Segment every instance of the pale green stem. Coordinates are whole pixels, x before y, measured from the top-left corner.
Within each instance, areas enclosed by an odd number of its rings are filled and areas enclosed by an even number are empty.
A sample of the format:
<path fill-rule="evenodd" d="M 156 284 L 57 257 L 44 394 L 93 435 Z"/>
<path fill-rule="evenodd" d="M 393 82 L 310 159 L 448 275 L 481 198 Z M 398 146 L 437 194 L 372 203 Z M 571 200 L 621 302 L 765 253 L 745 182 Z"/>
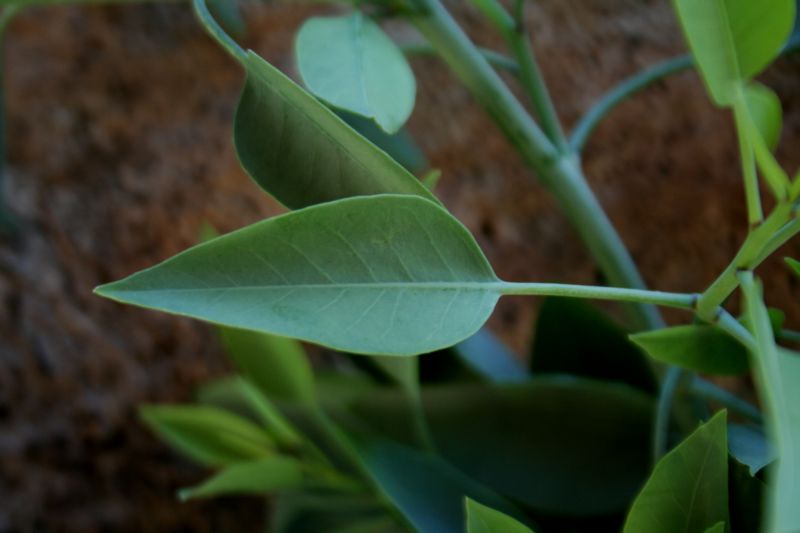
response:
<path fill-rule="evenodd" d="M 719 387 L 712 383 L 697 376 L 693 376 L 689 386 L 689 392 L 694 395 L 701 397 L 707 400 L 715 402 L 757 424 L 763 424 L 763 415 L 757 407 L 728 391 Z"/>
<path fill-rule="evenodd" d="M 774 240 L 775 234 L 780 234 L 782 238 L 788 239 L 795 233 L 783 231 L 792 214 L 792 206 L 785 202 L 777 205 L 763 223 L 752 229 L 732 261 L 711 285 L 704 292 L 700 297 L 697 304 L 697 313 L 700 318 L 707 321 L 713 321 L 715 312 L 738 286 L 737 274 L 738 270 L 750 270 L 756 268 L 766 257 L 763 250 L 777 248 L 782 242 Z"/>
<path fill-rule="evenodd" d="M 660 391 L 656 406 L 656 412 L 654 426 L 652 448 L 652 460 L 654 466 L 668 450 L 669 442 L 669 423 L 672 418 L 672 408 L 676 393 L 681 383 L 687 374 L 672 367 L 662 382 Z"/>
<path fill-rule="evenodd" d="M 247 57 L 247 52 L 238 45 L 224 30 L 216 21 L 209 11 L 205 0 L 193 0 L 193 5 L 197 16 L 209 34 L 226 50 L 235 58 L 242 63 L 246 61 Z"/>
<path fill-rule="evenodd" d="M 412 18 L 413 22 L 498 124 L 529 165 L 533 168 L 544 185 L 554 194 L 566 215 L 587 246 L 611 285 L 643 289 L 644 284 L 626 248 L 586 182 L 577 160 L 562 155 L 534 121 L 438 0 L 418 0 L 423 13 Z M 632 325 L 635 329 L 652 329 L 664 324 L 653 307 L 645 304 L 626 308 Z"/>
<path fill-rule="evenodd" d="M 692 310 L 698 295 L 636 289 L 632 289 L 602 286 L 593 286 L 550 283 L 535 283 L 501 282 L 497 286 L 498 291 L 505 295 L 521 295 L 556 296 L 574 298 L 586 298 L 651 304 L 688 310 Z"/>
<path fill-rule="evenodd" d="M 535 57 L 528 33 L 525 28 L 523 13 L 524 3 L 520 1 L 515 2 L 515 14 L 513 18 L 498 2 L 491 0 L 479 0 L 476 4 L 501 34 L 519 67 L 519 78 L 533 106 L 536 115 L 541 122 L 543 131 L 550 141 L 558 148 L 559 152 L 567 152 L 567 143 L 557 113 Z"/>
<path fill-rule="evenodd" d="M 623 101 L 653 83 L 670 75 L 690 68 L 693 64 L 690 56 L 682 56 L 669 59 L 648 68 L 626 79 L 603 95 L 577 123 L 572 132 L 569 143 L 572 150 L 577 153 L 581 152 L 592 133 L 604 118 Z"/>
<path fill-rule="evenodd" d="M 490 49 L 479 47 L 478 49 L 488 62 L 495 67 L 503 69 L 515 74 L 519 74 L 519 65 L 513 58 Z M 436 55 L 436 50 L 430 45 L 426 43 L 415 43 L 413 44 L 404 44 L 400 46 L 401 50 L 408 55 Z"/>
<path fill-rule="evenodd" d="M 761 202 L 755 156 L 752 144 L 748 136 L 741 110 L 741 104 L 734 106 L 734 117 L 739 143 L 741 162 L 742 167 L 749 226 L 753 227 L 759 224 L 763 221 L 763 212 Z"/>

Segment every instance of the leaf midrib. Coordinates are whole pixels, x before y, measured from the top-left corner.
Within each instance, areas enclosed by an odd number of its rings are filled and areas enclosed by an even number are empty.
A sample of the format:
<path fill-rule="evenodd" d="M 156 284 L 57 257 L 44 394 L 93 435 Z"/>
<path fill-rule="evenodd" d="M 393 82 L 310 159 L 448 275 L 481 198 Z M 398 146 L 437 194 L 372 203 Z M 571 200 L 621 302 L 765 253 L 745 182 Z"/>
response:
<path fill-rule="evenodd" d="M 224 290 L 290 290 L 348 289 L 373 290 L 400 289 L 418 288 L 429 290 L 458 290 L 481 291 L 493 290 L 498 292 L 508 284 L 497 279 L 496 281 L 456 282 L 379 282 L 357 283 L 353 282 L 337 283 L 291 284 L 257 285 L 215 286 L 203 287 L 181 288 L 115 288 L 108 292 L 202 292 Z M 99 287 L 98 292 L 104 293 L 103 287 Z"/>

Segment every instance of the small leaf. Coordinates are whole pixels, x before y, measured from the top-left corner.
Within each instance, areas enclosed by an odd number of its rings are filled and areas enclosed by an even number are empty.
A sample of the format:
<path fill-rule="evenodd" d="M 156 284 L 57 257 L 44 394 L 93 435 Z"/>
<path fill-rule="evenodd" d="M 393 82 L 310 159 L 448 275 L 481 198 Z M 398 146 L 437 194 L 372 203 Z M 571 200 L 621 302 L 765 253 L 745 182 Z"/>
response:
<path fill-rule="evenodd" d="M 657 463 L 649 479 L 634 502 L 626 520 L 623 533 L 691 533 L 713 527 L 719 522 L 728 522 L 728 463 L 726 429 L 726 415 L 724 411 L 717 414 L 708 422 L 699 428 Z"/>
<path fill-rule="evenodd" d="M 786 257 L 784 259 L 785 261 L 796 275 L 800 276 L 800 261 L 798 261 L 792 258 Z"/>
<path fill-rule="evenodd" d="M 438 169 L 432 169 L 424 175 L 421 179 L 422 183 L 431 191 L 435 191 L 435 189 L 442 175 L 442 171 Z"/>
<path fill-rule="evenodd" d="M 163 263 L 118 282 L 98 287 L 97 293 L 115 300 L 240 328 L 298 338 L 350 352 L 386 355 L 415 355 L 453 345 L 476 332 L 492 312 L 502 286 L 470 233 L 455 219 L 436 204 L 415 196 L 383 196 L 352 198 L 312 207 L 266 220 L 187 250 Z"/>
<path fill-rule="evenodd" d="M 257 461 L 237 463 L 222 470 L 200 485 L 195 487 L 183 489 L 178 492 L 181 500 L 185 500 L 235 494 L 243 494 L 264 495 L 272 492 L 299 488 L 303 485 L 304 477 L 302 465 L 298 460 L 286 457 L 275 456 Z"/>
<path fill-rule="evenodd" d="M 223 466 L 242 461 L 262 458 L 271 455 L 275 445 L 269 435 L 248 420 L 217 408 L 205 406 L 152 405 L 140 407 L 140 413 L 145 423 L 176 449 L 198 462 L 206 465 Z"/>
<path fill-rule="evenodd" d="M 789 36 L 793 25 L 795 9 L 795 0 L 674 0 L 675 5 L 684 33 L 695 58 L 696 63 L 712 97 L 718 105 L 729 105 L 733 102 L 736 92 L 743 82 L 758 74 L 774 59 Z"/>
<path fill-rule="evenodd" d="M 242 375 L 256 385 L 261 392 L 270 398 L 298 402 L 307 406 L 315 404 L 314 379 L 305 351 L 300 343 L 295 340 L 284 337 L 239 329 L 222 327 L 220 333 L 227 355 L 234 363 Z"/>
<path fill-rule="evenodd" d="M 289 208 L 296 209 L 345 197 L 386 193 L 417 195 L 435 201 L 435 197 L 411 174 L 391 158 L 357 133 L 321 103 L 260 57 L 250 51 L 244 63 L 248 77 L 237 111 L 234 128 L 234 138 L 239 159 L 247 172 L 261 187 Z"/>
<path fill-rule="evenodd" d="M 771 151 L 777 147 L 779 141 L 782 127 L 782 113 L 781 102 L 775 93 L 767 87 L 759 83 L 751 83 L 746 86 L 744 92 L 744 98 L 752 120 L 757 130 L 761 136 L 765 144 Z"/>
<path fill-rule="evenodd" d="M 554 373 L 565 373 L 603 380 L 624 383 L 650 393 L 656 393 L 657 384 L 646 358 L 619 327 L 596 308 L 582 301 L 566 298 L 546 298 L 541 306 L 538 317 L 530 361 L 531 372 L 535 374 Z"/>
<path fill-rule="evenodd" d="M 656 360 L 698 372 L 715 375 L 740 375 L 750 370 L 747 351 L 740 343 L 715 326 L 703 325 L 684 325 L 630 335 L 630 339 Z"/>
<path fill-rule="evenodd" d="M 728 429 L 728 438 L 730 454 L 737 460 L 748 467 L 751 475 L 756 475 L 759 471 L 770 463 L 775 459 L 776 455 L 774 451 L 761 430 L 755 427 L 738 424 L 729 424 Z"/>
<path fill-rule="evenodd" d="M 483 505 L 466 497 L 467 533 L 533 533 L 533 530 L 516 520 L 498 511 Z"/>
<path fill-rule="evenodd" d="M 463 502 L 465 495 L 514 516 L 520 516 L 520 512 L 508 502 L 484 486 L 471 479 L 458 470 L 436 456 L 379 439 L 363 438 L 357 440 L 358 450 L 373 478 L 396 507 L 417 530 L 441 533 L 462 533 L 464 528 Z"/>
<path fill-rule="evenodd" d="M 306 85 L 312 93 L 333 105 L 372 119 L 388 133 L 394 133 L 406 122 L 414 107 L 416 84 L 413 74 L 402 52 L 377 24 L 356 11 L 351 14 L 339 17 L 316 17 L 305 21 L 297 37 L 296 49 L 299 71 Z"/>

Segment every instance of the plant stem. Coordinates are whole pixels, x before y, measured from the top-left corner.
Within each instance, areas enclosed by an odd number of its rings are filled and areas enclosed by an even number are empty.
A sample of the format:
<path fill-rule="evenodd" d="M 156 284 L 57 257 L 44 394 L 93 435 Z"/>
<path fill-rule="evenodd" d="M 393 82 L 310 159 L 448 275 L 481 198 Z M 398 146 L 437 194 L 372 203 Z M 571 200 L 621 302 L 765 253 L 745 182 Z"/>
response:
<path fill-rule="evenodd" d="M 644 284 L 627 250 L 585 180 L 577 160 L 571 156 L 562 155 L 534 121 L 438 0 L 417 0 L 424 13 L 412 18 L 413 22 L 498 124 L 507 137 L 537 174 L 545 186 L 555 195 L 567 217 L 576 229 L 612 285 L 644 289 Z M 650 329 L 658 327 L 663 323 L 653 307 L 639 302 L 635 307 L 626 309 L 632 326 L 638 329 Z"/>
<path fill-rule="evenodd" d="M 519 69 L 520 80 L 534 108 L 535 113 L 541 122 L 544 133 L 560 152 L 566 152 L 568 146 L 553 103 L 542 76 L 531 45 L 529 36 L 525 28 L 523 13 L 524 9 L 524 2 L 516 1 L 514 17 L 510 15 L 496 0 L 479 0 L 474 2 L 477 6 L 501 34 L 511 52 L 516 59 Z"/>
<path fill-rule="evenodd" d="M 478 49 L 488 62 L 495 67 L 503 69 L 515 74 L 519 74 L 519 64 L 512 58 L 508 56 L 490 49 L 479 47 Z M 408 55 L 435 55 L 436 51 L 432 46 L 426 43 L 415 43 L 413 44 L 405 44 L 400 46 L 401 50 Z"/>
<path fill-rule="evenodd" d="M 757 424 L 763 424 L 763 416 L 757 407 L 726 390 L 719 387 L 708 381 L 697 376 L 693 376 L 689 384 L 689 392 L 710 401 L 716 402 Z"/>
<path fill-rule="evenodd" d="M 676 393 L 681 382 L 685 378 L 685 373 L 676 367 L 670 368 L 662 382 L 660 392 L 657 401 L 653 435 L 652 452 L 652 457 L 653 465 L 655 465 L 667 451 L 669 446 L 669 425 L 672 418 L 672 407 Z"/>
<path fill-rule="evenodd" d="M 235 58 L 242 63 L 247 60 L 247 52 L 238 45 L 224 30 L 216 21 L 209 11 L 205 0 L 193 0 L 193 5 L 197 16 L 209 34 L 225 49 Z"/>
<path fill-rule="evenodd" d="M 741 104 L 734 105 L 734 117 L 739 144 L 748 217 L 748 221 L 749 227 L 753 227 L 759 224 L 763 221 L 763 213 L 758 182 L 756 163 L 753 147 L 747 132 L 741 110 Z"/>
<path fill-rule="evenodd" d="M 588 298 L 628 302 L 644 303 L 689 310 L 693 308 L 697 295 L 657 291 L 600 286 L 575 285 L 552 283 L 535 283 L 501 282 L 499 292 L 505 295 L 530 295 L 553 296 L 576 298 Z"/>
<path fill-rule="evenodd" d="M 700 318 L 707 321 L 714 321 L 714 314 L 719 307 L 738 286 L 737 274 L 738 270 L 751 270 L 758 266 L 766 257 L 764 251 L 768 249 L 775 249 L 793 235 L 797 230 L 787 232 L 783 230 L 792 213 L 792 206 L 785 201 L 776 206 L 763 223 L 751 230 L 734 258 L 713 283 L 706 289 L 697 301 L 697 313 Z M 780 235 L 783 241 L 775 241 L 775 235 Z M 789 227 L 794 230 L 794 225 Z"/>
<path fill-rule="evenodd" d="M 686 70 L 693 65 L 692 58 L 687 55 L 669 59 L 648 68 L 629 77 L 605 93 L 578 122 L 571 133 L 569 144 L 572 151 L 578 153 L 583 150 L 588 139 L 599 124 L 612 110 L 629 97 L 655 82 L 672 74 Z"/>

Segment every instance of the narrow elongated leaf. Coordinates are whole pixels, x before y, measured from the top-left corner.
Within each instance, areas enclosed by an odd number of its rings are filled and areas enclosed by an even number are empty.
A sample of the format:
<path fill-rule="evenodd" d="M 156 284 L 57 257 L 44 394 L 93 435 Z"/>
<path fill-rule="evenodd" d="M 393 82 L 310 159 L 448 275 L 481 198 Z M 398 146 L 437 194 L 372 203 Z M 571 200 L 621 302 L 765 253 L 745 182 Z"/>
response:
<path fill-rule="evenodd" d="M 782 127 L 782 112 L 781 103 L 774 91 L 759 83 L 750 83 L 745 87 L 744 92 L 745 101 L 752 120 L 767 147 L 772 150 L 777 147 Z"/>
<path fill-rule="evenodd" d="M 800 261 L 798 261 L 792 258 L 787 257 L 783 259 L 785 260 L 785 261 L 796 275 L 800 276 Z M 800 174 L 797 175 L 800 176 Z"/>
<path fill-rule="evenodd" d="M 707 374 L 722 375 L 736 375 L 746 373 L 749 369 L 748 353 L 740 343 L 716 327 L 707 325 L 685 325 L 640 333 L 631 336 L 630 339 L 656 360 Z"/>
<path fill-rule="evenodd" d="M 372 119 L 388 133 L 394 133 L 406 122 L 414 107 L 416 85 L 413 73 L 402 52 L 379 26 L 356 10 L 351 14 L 339 17 L 317 17 L 307 20 L 299 31 L 296 42 L 296 52 L 299 70 L 305 84 L 311 92 L 332 105 Z"/>
<path fill-rule="evenodd" d="M 713 99 L 719 105 L 730 105 L 742 81 L 746 81 L 760 72 L 773 60 L 790 34 L 794 20 L 795 0 L 673 0 L 684 32 L 700 72 Z"/>
<path fill-rule="evenodd" d="M 525 525 L 501 512 L 481 504 L 466 497 L 467 533 L 533 533 L 533 531 Z"/>
<path fill-rule="evenodd" d="M 726 415 L 724 411 L 717 414 L 661 459 L 655 467 L 651 476 L 634 502 L 626 520 L 623 533 L 691 533 L 715 527 L 717 522 L 728 522 L 728 462 L 726 428 Z"/>
<path fill-rule="evenodd" d="M 236 463 L 222 470 L 198 486 L 180 490 L 179 497 L 183 500 L 202 498 L 233 494 L 265 495 L 272 492 L 299 488 L 303 485 L 304 477 L 302 464 L 294 458 L 275 456 L 255 461 Z"/>
<path fill-rule="evenodd" d="M 621 385 L 562 376 L 534 377 L 529 383 L 506 385 L 467 384 L 423 388 L 423 403 L 437 451 L 442 457 L 477 481 L 512 499 L 544 513 L 574 516 L 608 515 L 625 510 L 647 476 L 649 468 L 649 445 L 651 438 L 653 399 L 643 392 Z M 385 436 L 403 442 L 412 442 L 396 420 L 403 415 L 405 408 L 403 396 L 386 391 L 377 391 L 353 403 L 352 411 Z"/>
<path fill-rule="evenodd" d="M 627 337 L 624 331 L 602 313 L 591 305 L 576 299 L 560 298 L 546 298 L 541 306 L 537 322 L 530 362 L 530 369 L 534 374 L 557 373 L 566 373 L 604 380 L 624 383 L 651 393 L 657 391 L 657 384 L 645 356 Z"/>
<path fill-rule="evenodd" d="M 471 234 L 439 205 L 414 196 L 388 195 L 345 199 L 272 218 L 192 248 L 163 263 L 118 282 L 97 288 L 99 294 L 116 300 L 236 327 L 304 339 L 349 352 L 389 355 L 410 355 L 428 352 L 455 344 L 474 333 L 486 321 L 499 297 L 499 282 Z"/>
<path fill-rule="evenodd" d="M 256 54 L 250 51 L 245 62 L 248 77 L 236 115 L 234 134 L 237 153 L 244 168 L 259 185 L 289 208 L 296 209 L 345 197 L 386 193 L 417 195 L 435 201 L 435 197 L 412 175 L 391 158 L 357 133 L 317 100 Z"/>
<path fill-rule="evenodd" d="M 305 351 L 300 343 L 293 339 L 256 332 L 232 328 L 220 328 L 220 332 L 228 357 L 232 360 L 243 376 L 250 380 L 267 396 L 274 399 L 294 401 L 309 405 L 315 404 L 314 383 L 313 375 Z"/>
<path fill-rule="evenodd" d="M 273 454 L 274 444 L 269 435 L 247 420 L 231 413 L 208 406 L 151 405 L 140 408 L 141 416 L 148 426 L 176 449 L 202 464 L 217 466 L 223 466 L 242 461 L 262 458 Z"/>
<path fill-rule="evenodd" d="M 465 526 L 463 503 L 465 495 L 513 516 L 521 515 L 511 504 L 486 487 L 478 483 L 436 456 L 382 440 L 365 438 L 358 441 L 358 449 L 370 473 L 397 508 L 418 531 L 444 533 L 463 533 Z"/>

